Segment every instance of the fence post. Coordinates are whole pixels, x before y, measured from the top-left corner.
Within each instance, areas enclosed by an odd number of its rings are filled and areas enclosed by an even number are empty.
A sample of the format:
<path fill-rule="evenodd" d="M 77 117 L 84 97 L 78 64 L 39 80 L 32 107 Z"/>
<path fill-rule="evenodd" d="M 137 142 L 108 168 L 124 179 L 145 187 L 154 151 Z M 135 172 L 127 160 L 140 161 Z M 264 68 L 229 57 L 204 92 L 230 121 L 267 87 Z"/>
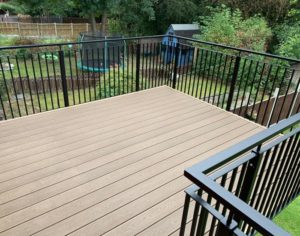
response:
<path fill-rule="evenodd" d="M 234 93 L 235 87 L 237 81 L 239 68 L 241 59 L 242 58 L 238 55 L 236 58 L 234 68 L 233 74 L 230 85 L 230 89 L 228 98 L 226 108 L 227 111 L 230 111 L 232 102 L 233 100 Z"/>
<path fill-rule="evenodd" d="M 87 24 L 86 22 L 86 30 L 88 33 L 89 26 L 88 22 Z"/>
<path fill-rule="evenodd" d="M 71 29 L 71 35 L 74 36 L 73 23 L 70 23 Z"/>
<path fill-rule="evenodd" d="M 55 35 L 57 38 L 57 26 L 55 21 L 54 25 Z"/>
<path fill-rule="evenodd" d="M 139 79 L 140 75 L 140 59 L 141 49 L 141 45 L 139 41 L 138 44 L 136 46 L 136 91 L 139 91 L 139 83 L 140 77 Z"/>
<path fill-rule="evenodd" d="M 19 36 L 21 36 L 20 31 L 20 23 L 19 22 L 17 23 L 18 31 Z"/>
<path fill-rule="evenodd" d="M 69 106 L 69 102 L 67 86 L 66 75 L 65 65 L 64 58 L 64 53 L 61 48 L 61 46 L 60 45 L 59 56 L 59 61 L 61 74 L 62 86 L 63 95 L 64 99 L 64 103 L 65 107 L 67 107 Z"/>
<path fill-rule="evenodd" d="M 175 49 L 175 55 L 174 68 L 173 73 L 172 84 L 172 88 L 175 89 L 176 87 L 177 71 L 179 56 L 179 51 L 180 53 L 179 47 L 179 43 L 177 43 Z M 169 53 L 168 50 L 167 53 Z M 168 55 L 167 56 L 168 58 Z"/>
<path fill-rule="evenodd" d="M 40 36 L 39 23 L 35 23 L 37 24 L 37 35 Z"/>

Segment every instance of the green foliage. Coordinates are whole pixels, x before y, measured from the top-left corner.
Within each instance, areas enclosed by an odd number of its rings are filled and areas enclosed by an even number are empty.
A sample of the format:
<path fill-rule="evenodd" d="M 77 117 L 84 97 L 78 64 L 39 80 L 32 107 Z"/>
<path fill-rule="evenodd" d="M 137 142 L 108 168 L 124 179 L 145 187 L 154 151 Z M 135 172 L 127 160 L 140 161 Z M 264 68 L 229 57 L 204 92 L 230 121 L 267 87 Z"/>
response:
<path fill-rule="evenodd" d="M 153 25 L 155 18 L 155 11 L 154 6 L 159 1 L 155 0 L 128 0 L 124 1 L 120 1 L 119 4 L 114 6 L 111 10 L 111 15 L 109 21 L 109 30 L 114 33 L 121 33 L 125 35 L 129 35 L 133 36 L 147 34 L 154 34 L 155 32 Z"/>
<path fill-rule="evenodd" d="M 289 11 L 292 7 L 292 2 L 296 0 L 257 0 L 247 1 L 225 0 L 218 0 L 217 2 L 220 4 L 224 4 L 228 6 L 229 8 L 233 10 L 238 9 L 242 12 L 242 15 L 246 18 L 257 15 L 258 14 L 262 15 L 268 22 L 272 26 L 282 22 L 285 20 L 289 13 Z"/>
<path fill-rule="evenodd" d="M 198 1 L 192 0 L 162 0 L 156 5 L 155 9 L 156 17 L 155 25 L 156 29 L 156 33 L 163 34 L 165 33 L 169 25 L 173 23 L 192 23 L 193 21 L 200 12 L 202 13 L 202 9 L 198 7 Z"/>
<path fill-rule="evenodd" d="M 104 12 L 108 11 L 112 8 L 115 3 L 116 5 L 118 0 L 73 0 L 73 2 L 78 9 L 80 9 L 80 15 L 85 17 L 89 17 L 92 14 L 97 17 L 99 17 Z"/>
<path fill-rule="evenodd" d="M 300 20 L 300 1 L 298 0 L 291 0 L 289 1 L 290 3 L 290 8 L 288 13 L 287 20 L 292 23 L 293 22 L 299 22 Z"/>
<path fill-rule="evenodd" d="M 98 84 L 99 88 L 99 92 L 98 96 L 99 98 L 106 97 L 110 97 L 118 95 L 124 94 L 135 91 L 136 82 L 135 79 L 135 74 L 133 74 L 130 70 L 130 72 L 125 69 L 124 71 L 120 67 L 120 71 L 118 73 L 117 69 L 112 69 L 108 72 L 105 73 L 105 81 L 104 79 L 104 75 L 102 75 L 101 84 Z"/>
<path fill-rule="evenodd" d="M 299 59 L 300 59 L 300 34 L 298 34 L 291 37 L 287 38 L 287 40 L 282 43 L 279 48 L 279 54 L 284 56 L 293 57 Z"/>
<path fill-rule="evenodd" d="M 37 38 L 15 37 L 0 37 L 0 45 L 3 46 L 17 46 L 26 45 L 43 44 L 47 44 L 65 42 L 67 41 L 65 39 L 57 38 Z M 2 50 L 0 51 L 0 55 L 3 56 L 9 55 L 12 57 L 19 56 L 17 57 L 23 58 L 23 54 L 24 55 L 26 59 L 30 59 L 32 53 L 34 58 L 36 56 L 34 55 L 38 52 L 56 51 L 58 49 L 55 47 L 35 47 L 31 48 L 24 48 L 8 50 Z M 62 47 L 65 51 L 69 50 L 68 46 L 64 46 Z"/>
<path fill-rule="evenodd" d="M 11 0 L 12 4 L 15 5 L 21 6 L 23 10 L 22 11 L 21 13 L 26 14 L 28 14 L 32 16 L 42 16 L 40 15 L 47 16 L 53 15 L 56 16 L 64 16 L 68 15 L 75 10 L 74 0 L 66 0 L 62 1 L 58 0 Z"/>
<path fill-rule="evenodd" d="M 13 4 L 8 2 L 2 2 L 4 3 L 0 3 L 0 9 L 7 11 L 9 11 L 10 14 L 16 14 L 21 13 L 25 10 L 21 7 L 23 6 L 18 6 L 17 4 Z"/>
<path fill-rule="evenodd" d="M 271 36 L 271 30 L 268 26 L 266 21 L 262 17 L 256 16 L 251 17 L 247 19 L 243 19 L 239 10 L 232 11 L 224 6 L 215 9 L 214 13 L 210 16 L 202 17 L 199 18 L 199 22 L 202 26 L 201 27 L 201 34 L 196 36 L 197 38 L 205 41 L 209 41 L 237 47 L 246 48 L 258 51 L 265 51 L 268 38 Z"/>
<path fill-rule="evenodd" d="M 1 76 L 0 81 L 0 90 L 1 98 L 4 102 L 5 101 L 7 100 L 7 96 L 6 96 L 7 94 L 5 88 L 5 86 L 3 78 Z M 0 111 L 1 109 L 1 103 L 0 105 Z"/>
<path fill-rule="evenodd" d="M 279 46 L 277 50 L 277 53 L 284 56 L 300 59 L 300 23 L 298 22 L 292 25 L 284 24 L 279 27 L 277 27 L 276 31 L 276 35 L 279 41 Z"/>

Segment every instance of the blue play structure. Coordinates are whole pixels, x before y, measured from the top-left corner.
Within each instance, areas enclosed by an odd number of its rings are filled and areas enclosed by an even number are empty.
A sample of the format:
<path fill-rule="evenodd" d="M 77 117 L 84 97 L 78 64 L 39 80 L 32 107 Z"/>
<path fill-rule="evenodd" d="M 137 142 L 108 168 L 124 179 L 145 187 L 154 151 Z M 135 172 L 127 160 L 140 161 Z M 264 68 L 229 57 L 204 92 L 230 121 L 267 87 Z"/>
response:
<path fill-rule="evenodd" d="M 174 36 L 180 36 L 190 38 L 192 38 L 194 34 L 199 34 L 199 29 L 197 24 L 174 24 L 170 25 L 167 31 L 165 36 L 162 41 L 162 49 L 161 54 L 162 60 L 164 64 L 168 64 L 171 63 L 175 56 L 175 48 L 179 43 L 179 51 L 178 66 L 185 66 L 191 64 L 194 53 L 194 48 L 190 43 L 185 40 L 179 39 L 179 40 L 175 37 L 171 37 Z"/>

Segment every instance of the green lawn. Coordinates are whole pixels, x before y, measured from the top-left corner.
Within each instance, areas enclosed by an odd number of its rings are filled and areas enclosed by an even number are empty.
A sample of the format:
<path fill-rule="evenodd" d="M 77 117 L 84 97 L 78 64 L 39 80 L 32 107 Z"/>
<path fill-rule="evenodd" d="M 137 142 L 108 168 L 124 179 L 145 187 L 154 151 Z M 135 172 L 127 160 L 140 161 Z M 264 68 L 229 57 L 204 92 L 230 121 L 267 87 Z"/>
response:
<path fill-rule="evenodd" d="M 50 91 L 46 91 L 45 94 L 41 91 L 37 93 L 33 87 L 31 95 L 28 89 L 24 92 L 25 98 L 21 97 L 17 100 L 13 90 L 11 87 L 9 96 L 10 100 L 10 104 L 7 95 L 3 101 L 4 109 L 6 112 L 7 118 L 17 117 L 26 115 L 26 113 L 30 114 L 50 110 L 56 109 L 60 107 L 64 107 L 64 98 L 62 90 L 60 88 L 57 92 L 54 88 L 50 94 Z M 135 83 L 134 79 L 130 74 L 118 77 L 114 78 L 112 74 L 110 75 L 110 79 L 108 79 L 109 74 L 106 74 L 104 82 L 104 75 L 101 75 L 100 83 L 98 77 L 94 86 L 92 82 L 89 83 L 86 79 L 85 89 L 80 89 L 74 88 L 74 92 L 70 86 L 68 92 L 69 103 L 71 107 L 73 105 L 101 99 L 117 95 L 129 93 L 135 91 Z M 47 81 L 43 82 L 47 84 Z"/>
<path fill-rule="evenodd" d="M 179 79 L 178 84 L 177 82 L 177 87 L 180 91 L 188 93 L 191 95 L 196 96 L 198 97 L 201 93 L 202 97 L 205 95 L 208 96 L 209 94 L 213 95 L 216 90 L 216 94 L 223 94 L 226 90 L 227 86 L 223 84 L 221 87 L 221 81 L 215 82 L 217 81 L 212 80 L 208 80 L 200 78 L 190 78 L 188 75 L 186 79 L 184 75 L 184 78 Z M 227 92 L 229 91 L 228 89 Z"/>
<path fill-rule="evenodd" d="M 295 236 L 299 236 L 300 234 L 300 197 L 298 197 L 285 209 L 277 216 L 275 217 L 273 221 L 278 225 L 287 231 L 292 235 Z"/>
<path fill-rule="evenodd" d="M 29 59 L 24 60 L 23 58 L 18 58 L 18 64 L 15 58 L 10 58 L 10 64 L 14 65 L 12 72 L 12 76 L 11 75 L 11 71 L 7 70 L 4 72 L 5 76 L 8 81 L 13 76 L 14 79 L 20 77 L 18 76 L 24 77 L 28 76 L 31 80 L 35 77 L 38 78 L 42 76 L 44 78 L 56 76 L 61 74 L 60 70 L 60 66 L 58 60 L 53 61 L 48 59 L 47 61 L 40 56 L 40 60 L 35 56 L 33 60 Z M 74 56 L 69 57 L 66 54 L 65 59 L 65 64 L 66 76 L 75 75 L 76 71 L 76 62 Z M 8 62 L 7 58 L 2 58 L 2 62 Z M 78 71 L 79 74 L 82 71 Z M 2 73 L 0 77 L 3 77 Z"/>

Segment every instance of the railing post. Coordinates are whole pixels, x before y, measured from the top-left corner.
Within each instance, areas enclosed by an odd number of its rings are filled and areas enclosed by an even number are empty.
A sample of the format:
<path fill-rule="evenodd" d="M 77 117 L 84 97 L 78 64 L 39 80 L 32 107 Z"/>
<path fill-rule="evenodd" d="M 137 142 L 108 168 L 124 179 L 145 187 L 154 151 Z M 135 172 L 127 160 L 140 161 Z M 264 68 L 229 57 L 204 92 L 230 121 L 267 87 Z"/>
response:
<path fill-rule="evenodd" d="M 257 174 L 258 174 L 258 170 L 260 165 L 261 156 L 260 151 L 261 147 L 261 143 L 256 149 L 256 150 L 251 151 L 256 153 L 256 156 L 249 161 L 248 166 L 245 173 L 243 182 L 240 189 L 239 198 L 248 204 L 250 198 L 252 193 L 253 187 L 255 183 Z M 238 218 L 240 217 L 235 217 L 235 218 L 239 225 L 241 222 L 242 221 Z"/>
<path fill-rule="evenodd" d="M 140 59 L 141 49 L 141 45 L 139 41 L 138 44 L 136 46 L 136 91 L 139 91 L 139 83 L 140 77 L 139 79 L 140 75 Z"/>
<path fill-rule="evenodd" d="M 68 91 L 67 87 L 66 74 L 64 58 L 64 53 L 60 46 L 59 55 L 59 61 L 61 74 L 62 86 L 63 95 L 64 99 L 64 103 L 65 107 L 68 107 L 69 105 Z"/>
<path fill-rule="evenodd" d="M 228 98 L 226 108 L 227 111 L 230 111 L 232 102 L 233 100 L 234 93 L 235 87 L 237 81 L 239 68 L 241 59 L 242 58 L 238 55 L 236 58 L 234 68 L 233 74 L 230 85 L 230 89 Z"/>
<path fill-rule="evenodd" d="M 175 57 L 174 68 L 173 73 L 172 84 L 172 88 L 175 89 L 176 87 L 177 71 L 179 56 L 179 51 L 180 53 L 179 47 L 179 43 L 177 43 L 175 49 Z"/>
<path fill-rule="evenodd" d="M 255 178 L 257 174 L 260 160 L 261 155 L 260 154 L 261 145 L 259 145 L 256 149 L 255 151 L 253 150 L 252 152 L 256 152 L 254 153 L 257 155 L 249 161 L 248 166 L 246 171 L 245 176 L 241 189 L 239 197 L 242 200 L 246 202 L 248 202 L 249 199 L 255 182 Z"/>
<path fill-rule="evenodd" d="M 190 198 L 188 194 L 186 194 L 184 204 L 182 217 L 181 221 L 181 225 L 180 229 L 179 236 L 183 236 L 185 235 L 185 231 L 187 220 L 188 213 L 190 201 Z"/>
<path fill-rule="evenodd" d="M 233 229 L 232 231 L 228 226 L 225 225 L 221 222 L 220 222 L 216 229 L 215 236 L 230 236 L 234 235 L 233 233 Z"/>

